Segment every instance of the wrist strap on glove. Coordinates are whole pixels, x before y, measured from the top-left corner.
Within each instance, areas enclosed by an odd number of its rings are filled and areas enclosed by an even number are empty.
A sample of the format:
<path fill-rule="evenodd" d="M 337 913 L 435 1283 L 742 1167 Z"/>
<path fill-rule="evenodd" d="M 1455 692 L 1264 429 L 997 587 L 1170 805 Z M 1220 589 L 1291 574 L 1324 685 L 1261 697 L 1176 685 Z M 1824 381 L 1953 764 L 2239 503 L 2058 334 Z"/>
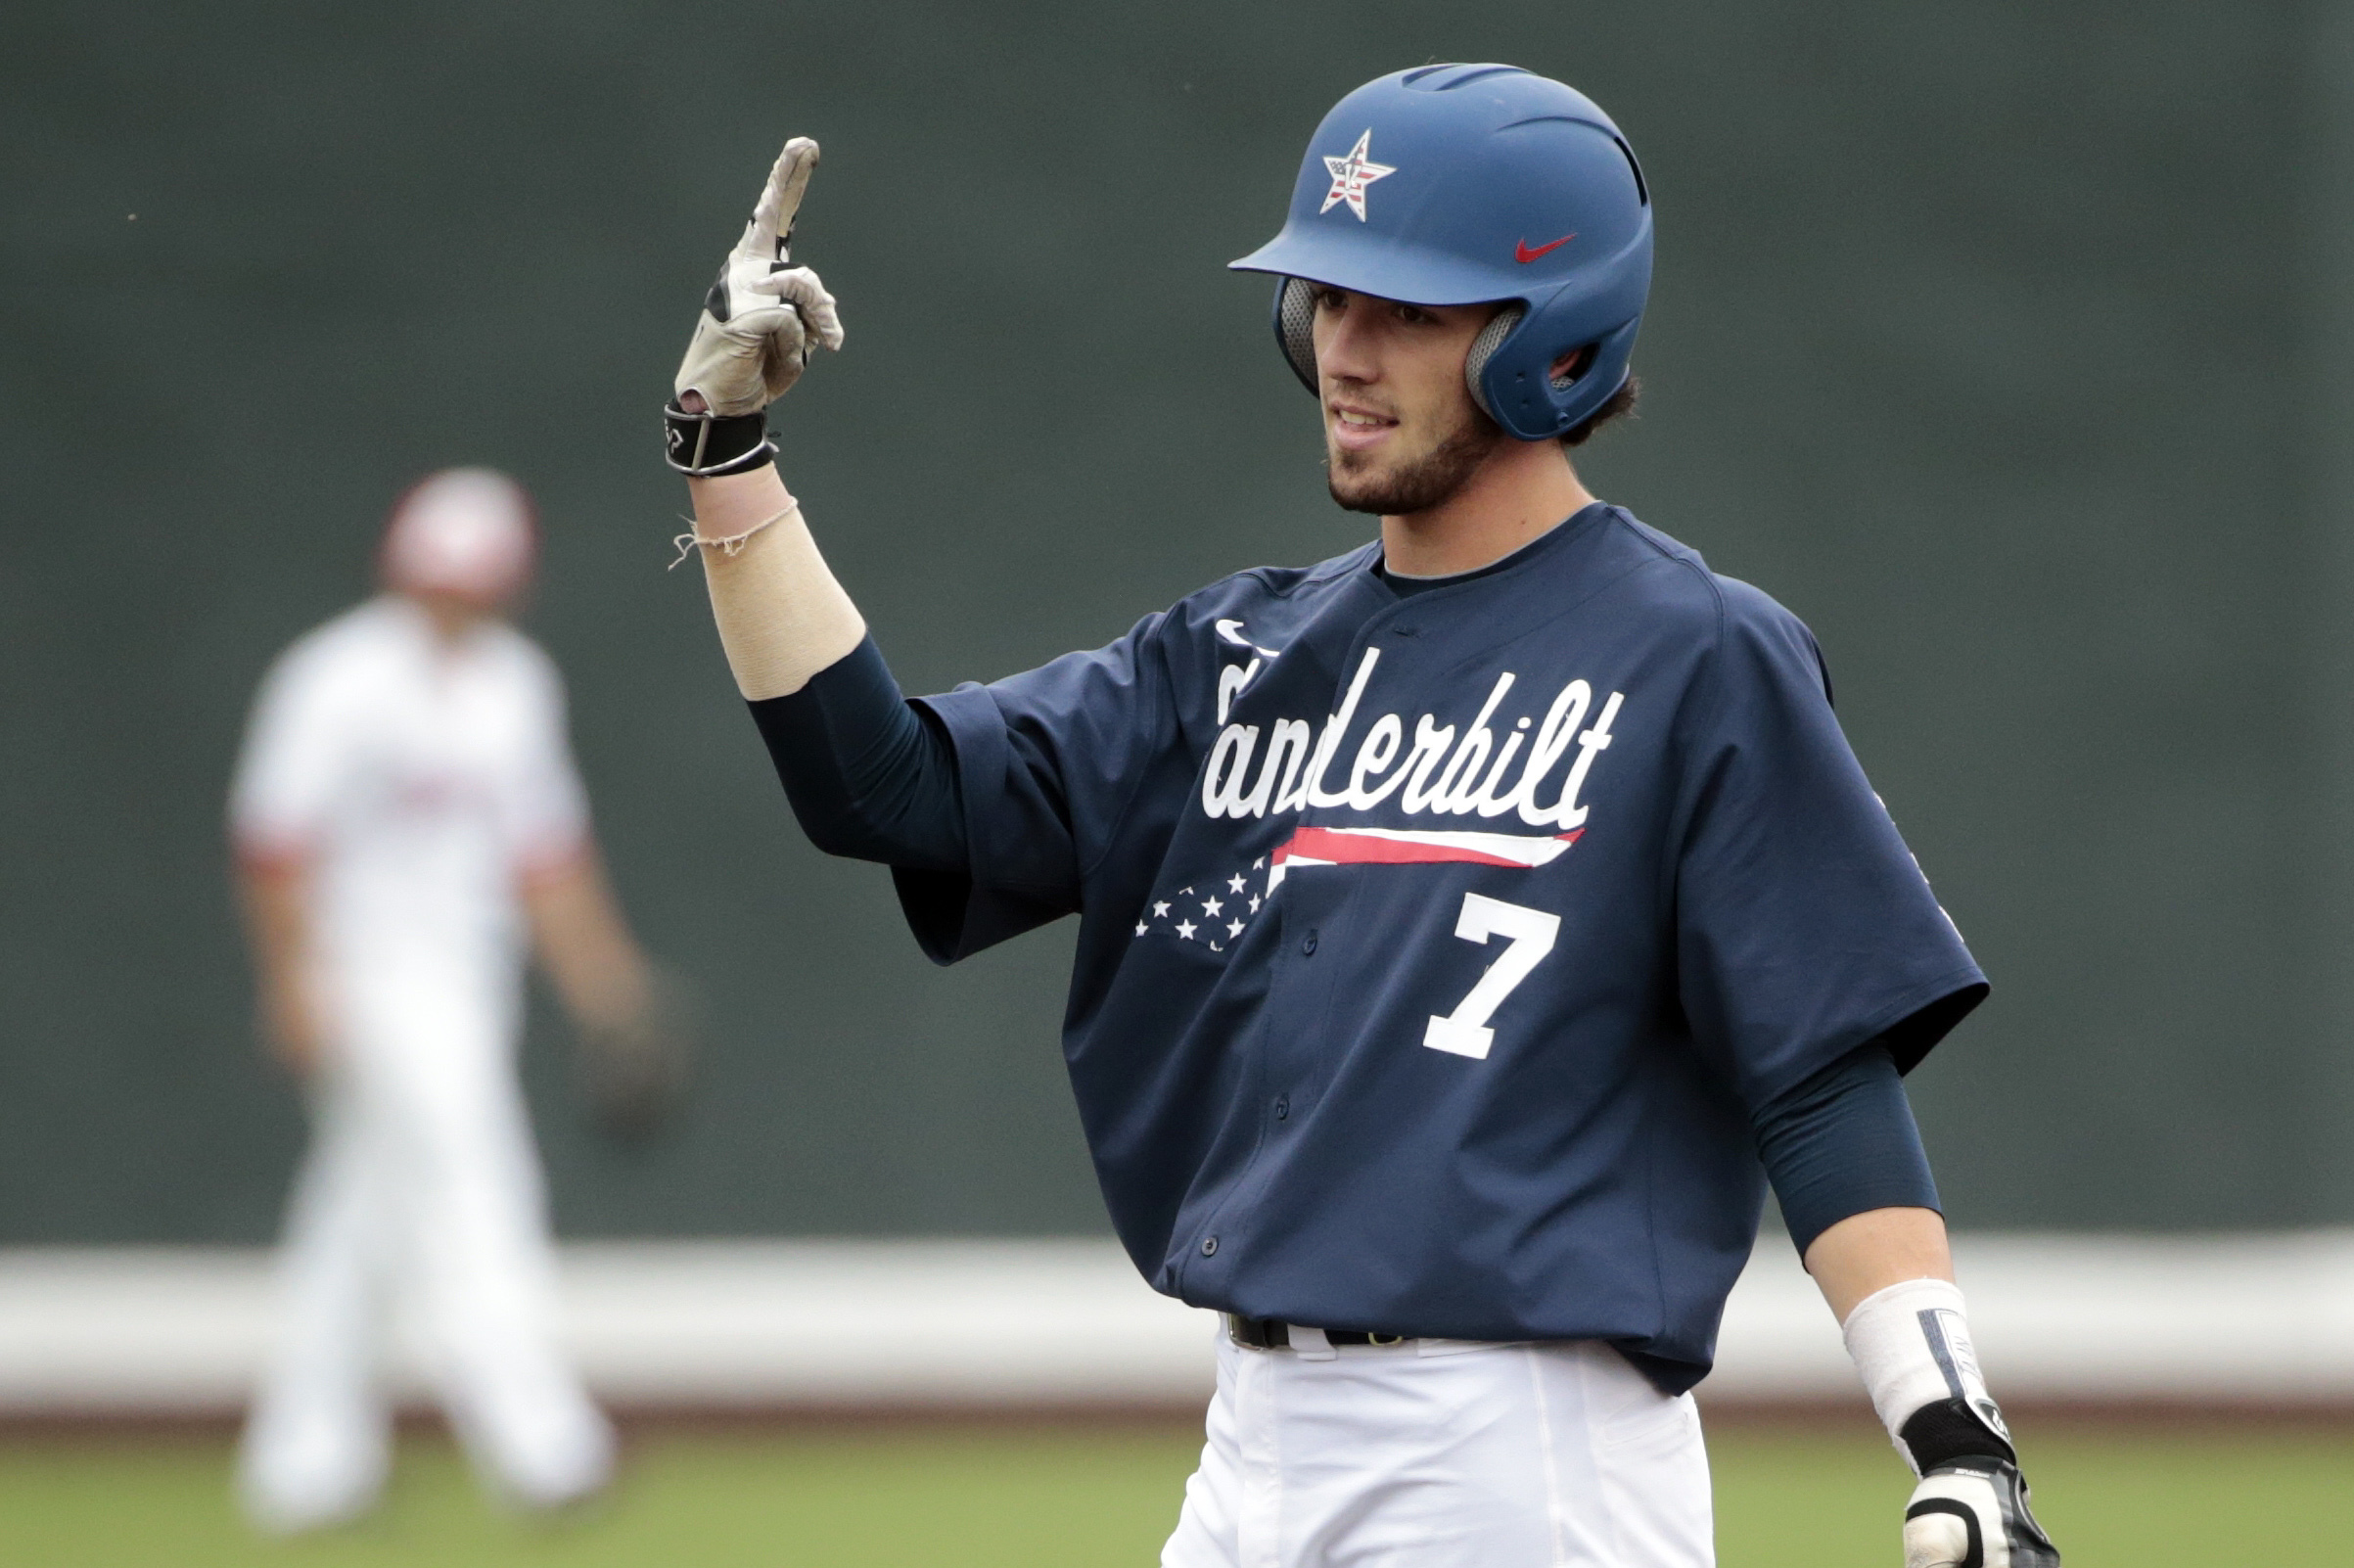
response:
<path fill-rule="evenodd" d="M 779 449 L 766 427 L 764 411 L 736 416 L 685 412 L 674 400 L 664 406 L 666 458 L 669 468 L 691 477 L 706 478 L 748 472 L 773 459 Z"/>
<path fill-rule="evenodd" d="M 1960 1461 L 1997 1461 L 2016 1464 L 2016 1454 L 2011 1443 L 1992 1430 L 1984 1418 L 1960 1399 L 1952 1398 L 1922 1407 L 1905 1421 L 1896 1439 L 1910 1456 L 1916 1473 L 1925 1475 L 1940 1467 Z"/>

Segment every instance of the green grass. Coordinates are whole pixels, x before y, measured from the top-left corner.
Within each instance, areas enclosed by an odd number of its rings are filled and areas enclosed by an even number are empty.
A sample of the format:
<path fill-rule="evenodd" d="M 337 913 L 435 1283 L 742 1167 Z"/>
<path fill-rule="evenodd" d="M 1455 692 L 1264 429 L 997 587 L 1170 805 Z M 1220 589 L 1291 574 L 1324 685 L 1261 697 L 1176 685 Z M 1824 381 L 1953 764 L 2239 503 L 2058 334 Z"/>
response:
<path fill-rule="evenodd" d="M 438 1440 L 407 1444 L 394 1492 L 378 1515 L 346 1532 L 290 1544 L 256 1542 L 228 1506 L 226 1446 L 195 1440 L 16 1440 L 0 1444 L 0 1564 L 8 1568 L 316 1568 L 660 1565 L 857 1568 L 1094 1568 L 1154 1563 L 1198 1443 L 1183 1431 L 1009 1429 L 922 1433 L 658 1435 L 638 1444 L 622 1493 L 595 1512 L 549 1527 L 499 1516 L 481 1503 L 459 1459 Z M 2354 1437 L 2231 1433 L 2109 1435 L 2049 1433 L 2028 1450 L 2041 1511 L 2074 1568 L 2161 1564 L 2345 1568 L 2354 1519 Z M 1836 1437 L 1731 1429 L 1713 1438 L 1724 1568 L 1893 1568 L 1906 1475 L 1886 1447 L 1868 1433 Z"/>
<path fill-rule="evenodd" d="M 2345 1568 L 2354 1555 L 2354 1436 L 2237 1432 L 2137 1433 L 2035 1432 L 2031 1424 L 2020 1434 L 2037 1514 L 2073 1568 Z M 1719 1554 L 1724 1568 L 1896 1568 L 1902 1506 L 1912 1479 L 1884 1440 L 1735 1431 L 1711 1438 L 1718 1500 Z"/>

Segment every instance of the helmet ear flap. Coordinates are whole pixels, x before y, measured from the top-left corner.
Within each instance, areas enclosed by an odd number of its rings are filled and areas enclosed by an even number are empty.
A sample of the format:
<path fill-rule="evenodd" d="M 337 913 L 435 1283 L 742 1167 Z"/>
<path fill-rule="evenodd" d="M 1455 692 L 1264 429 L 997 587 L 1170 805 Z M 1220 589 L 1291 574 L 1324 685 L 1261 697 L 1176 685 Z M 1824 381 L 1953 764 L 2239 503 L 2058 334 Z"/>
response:
<path fill-rule="evenodd" d="M 1274 333 L 1289 364 L 1303 385 L 1314 394 L 1319 391 L 1313 333 L 1315 306 L 1315 285 L 1300 277 L 1279 278 L 1272 312 Z"/>
<path fill-rule="evenodd" d="M 1525 316 L 1528 310 L 1524 303 L 1514 301 L 1500 309 L 1472 342 L 1465 363 L 1465 378 L 1469 393 L 1474 402 L 1490 419 L 1502 423 L 1490 401 L 1484 386 L 1484 373 L 1499 347 Z"/>

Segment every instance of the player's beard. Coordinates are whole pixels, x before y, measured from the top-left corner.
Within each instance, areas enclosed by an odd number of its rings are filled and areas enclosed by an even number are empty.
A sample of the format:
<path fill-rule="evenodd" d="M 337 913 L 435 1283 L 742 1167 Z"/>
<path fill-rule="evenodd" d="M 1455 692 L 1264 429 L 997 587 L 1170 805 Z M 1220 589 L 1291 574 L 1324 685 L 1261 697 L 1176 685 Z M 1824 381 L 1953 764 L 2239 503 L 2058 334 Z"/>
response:
<path fill-rule="evenodd" d="M 1475 406 L 1465 405 L 1463 420 L 1432 448 L 1417 458 L 1387 468 L 1376 467 L 1369 455 L 1347 452 L 1327 455 L 1328 487 L 1335 502 L 1344 509 L 1379 516 L 1406 516 L 1421 513 L 1445 502 L 1459 491 L 1504 438 L 1500 427 Z"/>

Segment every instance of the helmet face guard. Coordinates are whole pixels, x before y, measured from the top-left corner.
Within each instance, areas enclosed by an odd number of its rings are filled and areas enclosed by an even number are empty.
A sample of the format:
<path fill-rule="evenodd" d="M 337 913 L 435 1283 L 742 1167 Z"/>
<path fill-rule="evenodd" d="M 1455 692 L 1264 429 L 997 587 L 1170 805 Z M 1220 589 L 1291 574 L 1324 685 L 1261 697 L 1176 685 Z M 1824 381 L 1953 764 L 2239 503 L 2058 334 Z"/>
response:
<path fill-rule="evenodd" d="M 1506 65 L 1426 67 L 1379 78 L 1342 99 L 1317 129 L 1304 161 L 1286 223 L 1274 240 L 1230 266 L 1278 276 L 1271 325 L 1289 363 L 1312 392 L 1318 390 L 1312 337 L 1315 284 L 1424 305 L 1500 304 L 1466 357 L 1466 381 L 1473 400 L 1512 437 L 1529 441 L 1560 437 L 1590 417 L 1624 385 L 1647 292 L 1652 255 L 1652 216 L 1647 188 L 1624 136 L 1595 105 L 1562 84 Z M 1574 375 L 1555 380 L 1551 367 L 1588 349 Z"/>

